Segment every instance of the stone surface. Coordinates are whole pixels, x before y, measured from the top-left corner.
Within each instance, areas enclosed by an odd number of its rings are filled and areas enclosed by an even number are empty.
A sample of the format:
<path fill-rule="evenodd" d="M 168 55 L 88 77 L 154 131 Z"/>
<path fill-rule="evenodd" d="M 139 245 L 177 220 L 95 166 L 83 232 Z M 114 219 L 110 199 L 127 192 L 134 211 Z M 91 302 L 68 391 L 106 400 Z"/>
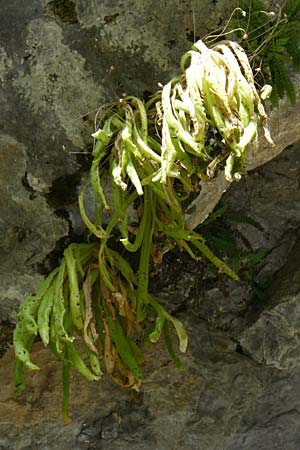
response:
<path fill-rule="evenodd" d="M 298 234 L 296 242 L 289 254 L 283 267 L 278 273 L 268 292 L 269 300 L 264 311 L 261 313 L 256 321 L 242 333 L 240 341 L 243 349 L 257 361 L 266 365 L 282 369 L 287 369 L 300 366 L 300 344 L 299 335 L 300 301 L 299 294 L 300 290 L 299 281 L 300 276 L 299 269 L 297 262 L 300 256 L 300 242 Z"/>
<path fill-rule="evenodd" d="M 17 304 L 35 286 L 41 275 L 51 268 L 51 261 L 43 263 L 48 254 L 54 263 L 64 246 L 68 244 L 67 236 L 77 239 L 83 228 L 75 206 L 79 186 L 86 174 L 92 142 L 91 134 L 94 130 L 94 118 L 98 108 L 120 97 L 126 92 L 142 97 L 157 89 L 157 83 L 166 81 L 179 72 L 179 58 L 196 39 L 221 25 L 231 11 L 231 2 L 176 0 L 142 2 L 137 0 L 123 1 L 35 0 L 25 3 L 20 0 L 7 1 L 1 1 L 0 37 L 1 163 L 0 169 L 1 189 L 0 231 L 2 256 L 1 261 L 0 322 L 7 319 L 14 321 Z"/>
<path fill-rule="evenodd" d="M 71 408 L 73 420 L 70 425 L 64 427 L 60 415 L 60 403 L 61 399 L 59 366 L 39 344 L 35 345 L 32 359 L 42 367 L 41 371 L 29 374 L 27 391 L 19 398 L 15 398 L 11 389 L 12 351 L 7 352 L 1 361 L 0 373 L 1 377 L 0 404 L 2 413 L 0 419 L 0 448 L 5 450 L 26 449 L 50 449 L 65 450 L 70 448 L 74 450 L 101 449 L 110 450 L 155 449 L 159 450 L 180 449 L 187 450 L 200 449 L 221 449 L 225 440 L 239 425 L 240 417 L 255 401 L 262 392 L 266 381 L 266 371 L 235 351 L 235 345 L 221 333 L 209 329 L 205 323 L 189 314 L 184 319 L 190 332 L 190 345 L 188 353 L 182 357 L 186 367 L 184 372 L 178 371 L 168 357 L 162 345 L 157 346 L 148 352 L 144 369 L 144 383 L 139 394 L 134 395 L 114 385 L 107 380 L 94 384 L 86 382 L 74 373 L 73 380 Z"/>
<path fill-rule="evenodd" d="M 285 262 L 282 256 L 287 254 L 294 244 L 297 236 L 297 231 L 299 227 L 300 215 L 299 174 L 300 162 L 299 151 L 300 143 L 296 141 L 294 145 L 290 146 L 273 160 L 267 164 L 253 171 L 238 184 L 232 185 L 223 199 L 233 211 L 245 213 L 260 225 L 260 229 L 245 223 L 240 223 L 236 225 L 237 230 L 242 233 L 252 247 L 256 249 L 263 247 L 272 250 L 270 257 L 266 258 L 264 272 L 276 272 Z"/>
<path fill-rule="evenodd" d="M 71 424 L 64 426 L 60 414 L 61 389 L 60 366 L 39 343 L 34 345 L 33 358 L 42 368 L 40 372 L 27 374 L 28 384 L 25 394 L 18 398 L 13 396 L 11 383 L 12 351 L 7 352 L 1 361 L 0 370 L 1 381 L 0 394 L 0 448 L 4 450 L 93 450 L 200 450 L 245 450 L 254 449 L 296 450 L 299 437 L 299 396 L 295 394 L 300 376 L 299 368 L 283 371 L 267 368 L 236 352 L 234 343 L 221 332 L 211 329 L 203 320 L 199 320 L 189 313 L 181 316 L 190 332 L 190 345 L 187 354 L 182 357 L 186 367 L 184 372 L 177 371 L 161 344 L 148 352 L 144 369 L 144 382 L 140 392 L 136 395 L 125 391 L 105 379 L 97 384 L 88 383 L 74 373 L 72 379 Z"/>
<path fill-rule="evenodd" d="M 274 306 L 281 303 L 287 295 L 294 298 L 300 290 L 298 272 L 292 269 L 299 257 L 298 247 L 300 216 L 299 174 L 300 155 L 298 142 L 286 149 L 273 160 L 267 164 L 250 172 L 238 183 L 233 183 L 223 197 L 222 202 L 228 206 L 228 211 L 237 217 L 237 221 L 228 221 L 227 225 L 234 235 L 239 236 L 238 245 L 250 251 L 266 250 L 268 254 L 256 268 L 253 272 L 240 271 L 241 281 L 237 283 L 227 277 L 211 277 L 201 282 L 203 275 L 200 268 L 193 266 L 190 270 L 191 277 L 190 282 L 186 284 L 190 297 L 188 302 L 199 317 L 203 318 L 216 327 L 225 331 L 234 339 L 238 341 L 249 326 L 258 319 L 259 315 L 264 308 Z M 264 299 L 257 297 L 253 285 L 259 288 L 262 286 Z M 270 292 L 265 290 L 264 283 L 273 285 L 276 280 L 274 287 Z M 246 218 L 252 220 L 257 226 L 246 222 Z M 176 285 L 171 289 L 176 292 Z M 252 333 L 255 337 L 255 328 Z"/>
<path fill-rule="evenodd" d="M 50 252 L 54 250 L 57 240 L 68 234 L 68 225 L 64 220 L 55 215 L 48 205 L 44 197 L 32 191 L 28 186 L 26 180 L 26 166 L 27 148 L 20 142 L 11 136 L 0 134 L 0 162 L 1 166 L 0 175 L 0 232 L 1 236 L 0 243 L 0 250 L 1 254 L 0 265 L 1 282 L 0 287 L 0 321 L 16 322 L 16 309 L 23 296 L 30 293 L 41 279 L 41 275 L 36 270 Z"/>
<path fill-rule="evenodd" d="M 299 437 L 299 397 L 297 393 L 296 387 L 300 380 L 300 374 L 299 369 L 291 371 L 278 371 L 271 376 L 265 388 L 253 406 L 243 415 L 239 426 L 234 435 L 227 438 L 223 448 L 227 450 L 246 450 L 250 449 L 261 450 L 283 450 L 293 450 L 298 449 L 300 444 Z"/>
<path fill-rule="evenodd" d="M 286 369 L 299 366 L 300 362 L 300 343 L 299 330 L 300 320 L 299 293 L 298 296 L 291 298 L 285 297 L 280 304 L 262 313 L 257 321 L 248 329 L 243 334 L 240 342 L 243 350 L 250 354 L 255 360 L 263 364 L 281 369 Z"/>

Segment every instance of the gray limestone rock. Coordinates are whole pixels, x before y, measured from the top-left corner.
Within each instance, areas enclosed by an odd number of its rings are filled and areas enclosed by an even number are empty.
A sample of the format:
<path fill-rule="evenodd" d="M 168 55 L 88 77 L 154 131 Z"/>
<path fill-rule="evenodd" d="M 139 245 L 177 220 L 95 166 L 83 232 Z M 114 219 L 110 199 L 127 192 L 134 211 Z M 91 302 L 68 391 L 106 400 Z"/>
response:
<path fill-rule="evenodd" d="M 271 372 L 267 383 L 263 391 L 258 397 L 256 402 L 243 414 L 238 428 L 233 435 L 229 436 L 225 441 L 224 450 L 247 450 L 251 449 L 260 450 L 294 450 L 299 448 L 300 443 L 299 436 L 300 432 L 299 425 L 299 396 L 296 387 L 300 380 L 300 373 L 299 369 Z"/>
<path fill-rule="evenodd" d="M 281 303 L 274 307 L 262 313 L 257 321 L 243 333 L 240 343 L 244 351 L 248 353 L 253 358 L 260 363 L 280 369 L 289 369 L 300 365 L 300 295 L 290 298 L 285 297 Z"/>
<path fill-rule="evenodd" d="M 0 264 L 1 283 L 0 288 L 0 322 L 5 321 L 16 322 L 16 310 L 21 299 L 33 290 L 42 277 L 38 272 L 37 268 L 55 247 L 58 239 L 68 234 L 68 224 L 62 219 L 55 215 L 48 205 L 44 197 L 32 191 L 27 185 L 26 176 L 27 150 L 25 146 L 14 138 L 8 135 L 0 134 L 0 157 L 1 161 L 0 180 L 0 231 L 1 235 L 0 246 L 1 257 Z"/>
<path fill-rule="evenodd" d="M 222 202 L 227 205 L 229 212 L 237 218 L 226 223 L 233 234 L 239 237 L 238 244 L 242 248 L 253 251 L 265 249 L 268 254 L 250 275 L 241 271 L 241 282 L 236 282 L 225 277 L 214 278 L 198 282 L 203 277 L 203 273 L 194 266 L 190 271 L 194 281 L 188 284 L 190 296 L 189 303 L 198 316 L 207 320 L 210 324 L 223 330 L 237 341 L 241 340 L 245 331 L 258 319 L 261 312 L 266 308 L 269 315 L 269 309 L 296 296 L 300 289 L 299 281 L 300 277 L 296 269 L 299 258 L 299 252 L 298 233 L 300 221 L 299 172 L 300 157 L 298 142 L 286 149 L 270 162 L 252 171 L 238 183 L 233 183 L 223 197 Z M 252 285 L 263 289 L 264 300 L 258 297 Z M 261 321 L 260 335 L 264 335 L 265 321 Z M 251 332 L 255 339 L 255 327 Z M 271 285 L 271 289 L 267 290 L 265 285 Z M 259 348 L 259 337 L 255 340 Z M 246 216 L 250 223 L 245 220 Z M 248 243 L 246 248 L 244 242 Z"/>
<path fill-rule="evenodd" d="M 241 450 L 258 449 L 293 450 L 298 448 L 300 399 L 295 390 L 299 383 L 299 368 L 283 371 L 267 368 L 254 362 L 240 353 L 235 352 L 235 344 L 222 333 L 208 327 L 206 323 L 190 314 L 181 315 L 190 333 L 190 344 L 188 352 L 182 358 L 186 368 L 184 372 L 178 371 L 170 361 L 162 343 L 147 352 L 144 368 L 144 382 L 140 392 L 135 395 L 125 391 L 105 379 L 97 383 L 88 383 L 74 372 L 72 378 L 71 412 L 73 421 L 65 427 L 60 416 L 61 386 L 60 366 L 39 343 L 34 345 L 33 360 L 41 366 L 41 371 L 27 375 L 28 383 L 26 392 L 19 398 L 14 397 L 11 387 L 12 350 L 6 353 L 0 366 L 1 385 L 0 396 L 1 415 L 0 420 L 0 448 L 7 450 L 133 450 Z"/>
<path fill-rule="evenodd" d="M 1 220 L 0 231 L 3 256 L 1 264 L 1 279 L 0 306 L 3 320 L 9 318 L 16 320 L 14 302 L 18 303 L 34 287 L 42 275 L 35 270 L 55 248 L 57 241 L 62 249 L 68 233 L 77 238 L 83 229 L 75 207 L 78 188 L 85 176 L 89 163 L 88 154 L 92 146 L 91 134 L 94 130 L 94 118 L 98 108 L 121 97 L 125 91 L 142 97 L 157 89 L 157 83 L 166 81 L 178 72 L 180 55 L 189 48 L 196 38 L 216 28 L 228 15 L 231 8 L 231 2 L 166 1 L 162 4 L 155 0 L 151 2 L 130 1 L 126 4 L 120 1 L 34 0 L 25 3 L 19 0 L 13 0 L 9 2 L 1 1 L 0 54 L 1 143 L 16 141 L 18 156 L 11 154 L 11 158 L 17 158 L 16 165 L 11 167 L 12 174 L 8 177 L 11 162 L 6 153 L 1 154 L 0 176 L 3 189 L 0 214 Z"/>
<path fill-rule="evenodd" d="M 60 414 L 61 388 L 60 369 L 59 365 L 40 344 L 35 344 L 32 359 L 41 366 L 41 371 L 27 375 L 28 383 L 26 392 L 18 399 L 12 394 L 10 369 L 12 364 L 12 351 L 7 352 L 4 356 L 0 368 L 2 387 L 0 393 L 0 404 L 2 413 L 0 419 L 0 443 L 6 450 L 29 449 L 49 449 L 65 450 L 69 448 L 79 450 L 98 449 L 113 450 L 152 449 L 167 450 L 171 449 L 194 450 L 201 448 L 207 450 L 222 449 L 226 438 L 238 428 L 241 415 L 253 405 L 257 397 L 262 394 L 266 379 L 266 372 L 250 360 L 234 351 L 235 345 L 221 333 L 209 329 L 205 323 L 189 314 L 180 318 L 185 321 L 190 333 L 190 344 L 188 354 L 181 356 L 187 370 L 179 372 L 169 358 L 162 343 L 147 352 L 144 367 L 144 382 L 140 392 L 135 395 L 125 391 L 106 380 L 95 383 L 88 383 L 75 373 L 72 377 L 72 390 L 71 411 L 73 420 L 70 425 L 64 427 Z"/>
<path fill-rule="evenodd" d="M 297 263 L 299 259 L 300 242 L 298 238 L 294 246 L 288 255 L 286 262 L 275 278 L 269 290 L 269 302 L 265 309 L 254 323 L 243 332 L 241 339 L 241 344 L 244 350 L 253 358 L 260 363 L 280 369 L 288 369 L 300 366 L 300 280 L 299 267 Z"/>

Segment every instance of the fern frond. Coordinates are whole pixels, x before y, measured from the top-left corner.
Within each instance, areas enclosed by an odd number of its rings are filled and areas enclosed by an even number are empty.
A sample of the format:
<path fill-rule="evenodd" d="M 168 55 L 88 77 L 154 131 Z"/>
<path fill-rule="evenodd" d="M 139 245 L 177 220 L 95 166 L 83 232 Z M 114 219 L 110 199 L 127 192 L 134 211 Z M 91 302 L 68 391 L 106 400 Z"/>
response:
<path fill-rule="evenodd" d="M 282 58 L 274 57 L 269 63 L 271 74 L 271 79 L 273 87 L 273 90 L 271 95 L 271 99 L 272 103 L 276 106 L 278 105 L 278 98 L 283 98 L 286 93 L 292 105 L 295 105 L 296 101 L 296 96 L 295 89 L 286 67 L 284 62 Z"/>
<path fill-rule="evenodd" d="M 258 68 L 260 69 L 256 78 L 257 85 L 267 82 L 272 84 L 273 89 L 271 99 L 274 106 L 278 106 L 278 100 L 286 94 L 293 106 L 296 101 L 296 95 L 294 86 L 288 72 L 288 64 L 292 63 L 295 70 L 300 70 L 300 0 L 286 0 L 284 7 L 276 5 L 273 11 L 265 11 L 261 0 L 240 0 L 238 3 L 239 8 L 236 17 L 230 21 L 230 25 L 234 30 L 241 44 L 248 54 L 253 69 Z"/>
<path fill-rule="evenodd" d="M 299 21 L 300 17 L 300 0 L 289 0 L 286 4 L 283 9 L 284 14 L 286 14 L 289 20 L 295 19 L 297 17 Z"/>
<path fill-rule="evenodd" d="M 289 22 L 286 26 L 285 32 L 289 37 L 286 47 L 287 52 L 290 56 L 292 60 L 293 65 L 296 70 L 300 70 L 300 18 L 299 21 L 294 21 L 290 23 Z"/>

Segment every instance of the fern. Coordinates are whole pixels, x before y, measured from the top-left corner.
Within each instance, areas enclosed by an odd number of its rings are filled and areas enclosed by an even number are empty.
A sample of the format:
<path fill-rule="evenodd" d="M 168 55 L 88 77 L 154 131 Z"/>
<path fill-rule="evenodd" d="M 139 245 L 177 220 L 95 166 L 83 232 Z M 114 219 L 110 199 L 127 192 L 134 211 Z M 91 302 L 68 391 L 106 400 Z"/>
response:
<path fill-rule="evenodd" d="M 300 15 L 300 0 L 289 0 L 286 4 L 284 8 L 284 12 L 287 14 L 291 21 L 292 20 L 299 19 Z"/>
<path fill-rule="evenodd" d="M 271 100 L 273 104 L 277 107 L 279 98 L 283 98 L 286 93 L 292 105 L 295 105 L 296 101 L 296 96 L 295 89 L 289 75 L 285 64 L 282 58 L 274 56 L 269 64 L 273 83 L 273 87 L 271 96 Z"/>
<path fill-rule="evenodd" d="M 205 222 L 198 227 L 199 231 L 204 236 L 205 240 L 209 246 L 218 256 L 228 260 L 241 279 L 247 279 L 252 287 L 256 273 L 256 268 L 268 255 L 272 249 L 264 248 L 253 249 L 250 243 L 241 231 L 239 231 L 235 224 L 247 224 L 261 231 L 263 230 L 263 226 L 253 218 L 245 214 L 230 211 L 227 204 L 218 207 Z M 210 266 L 210 271 L 215 271 L 214 267 Z"/>
<path fill-rule="evenodd" d="M 286 95 L 293 106 L 296 101 L 296 93 L 289 72 L 289 65 L 292 64 L 295 70 L 300 70 L 300 0 L 287 0 L 283 6 L 276 6 L 274 11 L 265 11 L 261 0 L 239 0 L 236 16 L 229 23 L 240 42 L 250 56 L 253 70 L 256 71 L 256 81 L 258 85 L 268 83 L 272 85 L 273 89 L 271 100 L 274 106 L 278 106 L 278 101 Z"/>
<path fill-rule="evenodd" d="M 300 16 L 299 19 L 287 24 L 286 29 L 286 33 L 290 34 L 293 38 L 288 40 L 286 46 L 287 51 L 290 56 L 291 56 L 294 68 L 297 70 L 300 70 Z"/>

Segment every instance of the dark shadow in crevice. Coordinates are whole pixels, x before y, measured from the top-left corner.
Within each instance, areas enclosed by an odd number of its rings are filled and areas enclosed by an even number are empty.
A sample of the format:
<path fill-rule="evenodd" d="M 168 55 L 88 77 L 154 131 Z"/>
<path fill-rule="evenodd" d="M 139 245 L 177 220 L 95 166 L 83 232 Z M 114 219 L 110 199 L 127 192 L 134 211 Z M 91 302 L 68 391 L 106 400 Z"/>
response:
<path fill-rule="evenodd" d="M 1 323 L 0 328 L 0 359 L 1 359 L 12 344 L 13 340 L 13 333 L 14 325 L 7 321 L 5 321 Z"/>
<path fill-rule="evenodd" d="M 21 180 L 22 185 L 27 192 L 29 192 L 29 196 L 30 200 L 34 200 L 37 196 L 37 192 L 31 187 L 28 181 L 27 174 L 27 172 L 25 172 L 25 173 Z"/>
<path fill-rule="evenodd" d="M 78 172 L 77 174 L 66 175 L 56 178 L 52 184 L 51 189 L 49 193 L 45 195 L 48 205 L 56 210 L 62 209 L 66 206 L 71 204 L 77 202 L 78 190 L 78 186 L 81 180 L 81 176 Z"/>

